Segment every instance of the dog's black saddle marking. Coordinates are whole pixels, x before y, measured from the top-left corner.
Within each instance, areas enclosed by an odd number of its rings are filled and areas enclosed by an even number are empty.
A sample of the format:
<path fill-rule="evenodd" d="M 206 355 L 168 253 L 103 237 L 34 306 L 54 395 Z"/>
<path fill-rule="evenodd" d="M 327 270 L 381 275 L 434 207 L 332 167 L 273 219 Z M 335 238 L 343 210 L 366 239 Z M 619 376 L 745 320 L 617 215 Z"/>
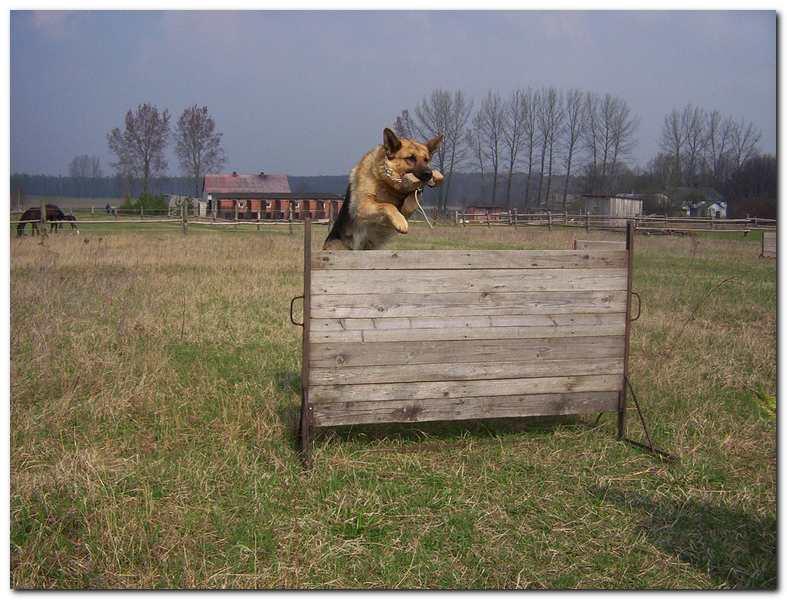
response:
<path fill-rule="evenodd" d="M 350 223 L 351 219 L 349 211 L 350 198 L 351 194 L 351 187 L 349 183 L 348 185 L 343 203 L 338 215 L 334 222 L 332 227 L 326 239 L 326 241 L 334 239 L 342 239 L 342 232 L 344 231 L 345 225 Z"/>

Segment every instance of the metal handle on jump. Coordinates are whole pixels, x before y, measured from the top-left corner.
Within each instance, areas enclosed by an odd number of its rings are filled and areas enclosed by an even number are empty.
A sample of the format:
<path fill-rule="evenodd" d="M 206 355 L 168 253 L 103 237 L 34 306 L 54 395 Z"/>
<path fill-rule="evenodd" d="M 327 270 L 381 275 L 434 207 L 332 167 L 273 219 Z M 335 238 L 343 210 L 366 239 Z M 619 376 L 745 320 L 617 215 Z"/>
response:
<path fill-rule="evenodd" d="M 294 319 L 293 312 L 293 308 L 295 301 L 299 299 L 303 300 L 305 296 L 301 295 L 298 295 L 300 296 L 296 296 L 291 299 L 290 308 L 290 319 L 293 324 L 298 326 L 303 327 L 304 323 L 302 322 L 296 322 Z"/>
<path fill-rule="evenodd" d="M 632 291 L 630 292 L 632 296 L 636 296 L 637 300 L 637 312 L 636 317 L 630 319 L 631 322 L 638 320 L 640 316 L 641 312 L 641 298 L 639 294 L 636 292 Z"/>

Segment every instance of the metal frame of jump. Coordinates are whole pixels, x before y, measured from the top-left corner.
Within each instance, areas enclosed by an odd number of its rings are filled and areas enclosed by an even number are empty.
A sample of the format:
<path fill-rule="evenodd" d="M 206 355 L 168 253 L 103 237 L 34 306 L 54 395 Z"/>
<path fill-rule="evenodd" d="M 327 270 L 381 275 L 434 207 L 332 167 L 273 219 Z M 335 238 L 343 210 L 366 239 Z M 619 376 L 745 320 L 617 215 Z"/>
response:
<path fill-rule="evenodd" d="M 302 342 L 301 389 L 301 406 L 298 435 L 301 456 L 306 466 L 310 465 L 315 427 L 329 426 L 376 422 L 390 423 L 435 420 L 470 419 L 543 415 L 582 414 L 582 408 L 591 408 L 583 412 L 599 412 L 599 417 L 605 412 L 617 412 L 617 439 L 621 440 L 669 460 L 676 459 L 672 455 L 656 448 L 652 442 L 641 410 L 629 378 L 629 364 L 631 323 L 639 318 L 641 309 L 641 300 L 638 294 L 632 290 L 634 235 L 633 225 L 629 223 L 626 230 L 625 259 L 626 282 L 625 287 L 625 319 L 622 363 L 623 362 L 622 374 L 617 392 L 616 405 L 611 405 L 608 400 L 603 409 L 598 401 L 585 403 L 564 398 L 570 396 L 580 396 L 580 390 L 575 393 L 553 394 L 542 394 L 535 392 L 526 392 L 524 399 L 530 398 L 542 403 L 541 412 L 530 412 L 526 409 L 520 413 L 492 414 L 483 413 L 476 416 L 459 416 L 416 418 L 416 414 L 425 407 L 406 406 L 393 412 L 387 408 L 386 416 L 394 415 L 393 418 L 382 417 L 372 421 L 360 421 L 350 419 L 344 422 L 333 413 L 331 420 L 323 418 L 321 423 L 315 423 L 315 405 L 312 396 L 312 389 L 317 388 L 323 396 L 327 387 L 338 388 L 340 391 L 332 390 L 334 396 L 332 405 L 339 412 L 343 406 L 349 406 L 353 403 L 350 398 L 340 398 L 342 390 L 358 386 L 347 385 L 343 388 L 339 386 L 312 385 L 310 375 L 310 358 L 312 351 L 312 295 L 313 287 L 312 268 L 316 261 L 319 267 L 332 261 L 340 263 L 363 261 L 366 257 L 348 258 L 348 255 L 362 253 L 319 253 L 316 258 L 312 256 L 311 245 L 311 222 L 307 219 L 304 223 L 304 265 L 303 294 L 292 299 L 290 305 L 290 318 L 293 324 L 301 326 L 303 330 Z M 612 255 L 620 256 L 622 250 L 597 250 L 590 249 L 577 251 L 556 251 L 552 258 L 545 256 L 544 261 L 567 260 L 558 254 L 562 252 L 573 253 L 569 258 L 575 261 L 604 265 L 604 257 Z M 640 419 L 647 442 L 646 444 L 626 438 L 626 412 L 629 399 L 629 391 Z M 296 322 L 293 313 L 294 303 L 299 299 L 303 300 L 303 322 Z M 487 398 L 469 398 L 465 400 L 489 400 L 489 406 L 494 406 L 495 398 L 501 400 L 514 398 L 511 396 L 502 396 Z M 400 259 L 408 251 L 399 251 L 386 255 L 386 259 Z M 632 317 L 632 299 L 636 295 L 638 303 L 636 316 Z M 396 384 L 376 383 L 373 388 L 376 393 L 382 388 Z M 353 331 L 337 331 L 338 336 L 357 333 Z M 436 382 L 436 383 L 457 384 L 469 383 L 467 381 Z M 551 251 L 533 251 L 532 255 L 546 255 Z M 518 251 L 494 251 L 498 253 L 511 252 L 512 261 Z M 414 399 L 412 402 L 426 404 L 431 401 Z M 367 267 L 365 273 L 374 273 L 374 267 Z M 522 255 L 528 251 L 522 251 L 517 260 L 523 264 Z M 598 396 L 600 392 L 590 392 L 585 396 Z M 323 369 L 318 369 L 325 377 L 326 370 L 322 364 Z M 470 256 L 472 252 L 462 253 L 462 257 Z M 401 267 L 380 266 L 380 269 Z M 383 401 L 369 404 L 384 405 Z M 342 359 L 339 354 L 337 360 L 341 365 Z M 406 402 L 400 399 L 391 404 Z M 374 386 L 360 386 L 366 390 Z M 484 274 L 479 266 L 477 273 Z M 324 323 L 327 319 L 319 319 L 318 322 Z M 521 379 L 510 380 L 528 383 Z M 579 340 L 583 338 L 569 338 L 569 340 Z M 569 387 L 567 391 L 574 392 L 573 388 Z M 451 251 L 441 251 L 448 255 Z M 459 403 L 466 399 L 458 398 Z M 604 392 L 608 398 L 610 392 Z M 492 342 L 504 340 L 489 340 Z M 343 322 L 340 329 L 344 329 Z M 496 380 L 489 380 L 490 384 Z M 595 406 L 599 410 L 592 410 Z M 341 269 L 346 267 L 334 267 Z M 338 337 L 334 339 L 345 339 Z M 517 340 L 506 340 L 510 342 Z"/>

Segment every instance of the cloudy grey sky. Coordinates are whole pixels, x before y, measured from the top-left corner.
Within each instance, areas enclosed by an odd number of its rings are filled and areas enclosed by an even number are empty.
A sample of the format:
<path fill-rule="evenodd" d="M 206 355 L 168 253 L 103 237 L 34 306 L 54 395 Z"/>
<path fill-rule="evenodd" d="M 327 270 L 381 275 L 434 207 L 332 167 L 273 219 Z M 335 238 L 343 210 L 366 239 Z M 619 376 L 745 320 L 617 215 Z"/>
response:
<path fill-rule="evenodd" d="M 83 153 L 98 155 L 109 172 L 106 132 L 122 123 L 123 113 L 146 100 L 177 115 L 189 104 L 207 105 L 223 134 L 229 169 L 252 172 L 260 169 L 297 175 L 344 174 L 381 137 L 381 130 L 402 108 L 411 108 L 434 88 L 461 89 L 478 100 L 491 88 L 505 94 L 517 87 L 548 85 L 613 93 L 627 100 L 640 121 L 633 161 L 643 165 L 656 153 L 664 115 L 673 108 L 692 103 L 754 122 L 762 131 L 761 151 L 776 151 L 776 12 L 412 12 L 16 12 L 11 15 L 11 172 L 65 174 L 71 157 Z M 170 173 L 178 171 L 176 161 L 170 158 Z"/>

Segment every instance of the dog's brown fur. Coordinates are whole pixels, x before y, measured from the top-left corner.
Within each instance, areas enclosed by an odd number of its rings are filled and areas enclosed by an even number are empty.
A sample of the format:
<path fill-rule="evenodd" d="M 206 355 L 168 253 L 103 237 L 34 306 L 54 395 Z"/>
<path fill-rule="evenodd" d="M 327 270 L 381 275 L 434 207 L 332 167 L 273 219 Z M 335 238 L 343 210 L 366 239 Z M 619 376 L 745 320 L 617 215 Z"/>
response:
<path fill-rule="evenodd" d="M 407 219 L 417 208 L 414 190 L 427 183 L 432 186 L 442 184 L 443 175 L 429 166 L 432 155 L 444 138 L 440 135 L 424 143 L 397 136 L 387 127 L 383 132 L 384 144 L 369 151 L 351 171 L 349 185 L 343 206 L 323 246 L 327 250 L 366 250 L 378 248 L 396 232 L 407 233 L 409 227 Z"/>

